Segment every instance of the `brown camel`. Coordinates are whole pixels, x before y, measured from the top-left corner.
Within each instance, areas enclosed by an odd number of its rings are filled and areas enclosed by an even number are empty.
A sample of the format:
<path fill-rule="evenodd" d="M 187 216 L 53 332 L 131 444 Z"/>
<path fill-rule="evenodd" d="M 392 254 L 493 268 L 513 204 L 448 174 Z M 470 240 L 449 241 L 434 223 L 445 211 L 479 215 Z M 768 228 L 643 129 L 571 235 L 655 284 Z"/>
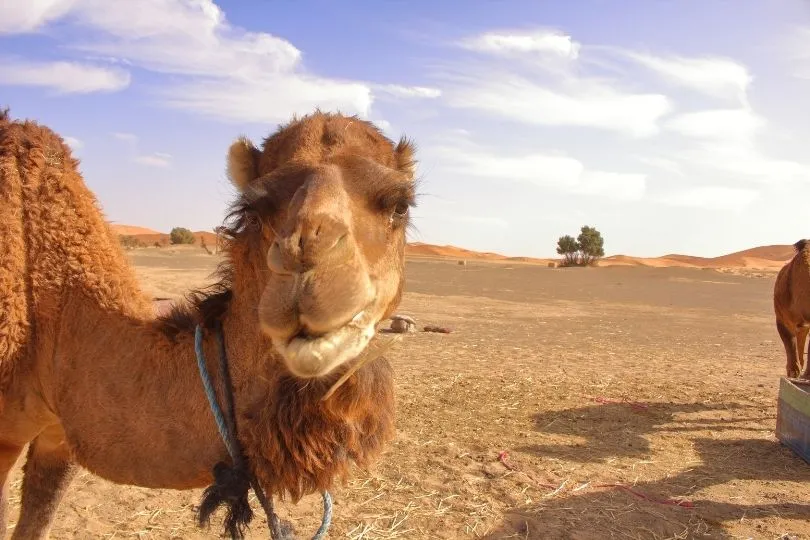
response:
<path fill-rule="evenodd" d="M 404 138 L 395 145 L 368 121 L 320 112 L 293 121 L 264 140 L 261 150 L 242 137 L 229 148 L 227 171 L 238 192 L 222 230 L 226 257 L 213 288 L 195 292 L 168 314 L 155 319 L 152 303 L 140 290 L 133 272 L 62 139 L 48 128 L 31 121 L 12 121 L 7 112 L 0 114 L 0 486 L 0 531 L 6 531 L 7 475 L 26 444 L 30 443 L 24 470 L 21 513 L 12 538 L 29 539 L 47 537 L 57 506 L 78 465 L 112 482 L 157 488 L 189 489 L 210 485 L 215 463 L 231 463 L 209 408 L 195 360 L 194 331 L 198 324 L 205 328 L 204 352 L 216 387 L 223 392 L 217 366 L 218 348 L 211 329 L 220 323 L 226 340 L 235 400 L 239 440 L 255 476 L 268 495 L 298 501 L 303 495 L 324 490 L 347 478 L 351 465 L 369 466 L 393 435 L 394 409 L 392 370 L 384 357 L 366 362 L 327 399 L 322 399 L 332 384 L 352 368 L 375 337 L 376 325 L 395 311 L 403 289 L 405 232 L 414 198 L 413 147 Z"/>
<path fill-rule="evenodd" d="M 787 376 L 793 378 L 800 377 L 804 379 L 810 378 L 810 361 L 803 368 L 807 337 L 810 330 L 810 241 L 803 239 L 793 244 L 797 254 L 778 272 L 774 287 L 774 306 L 777 329 L 784 346 L 787 358 L 786 371 Z"/>

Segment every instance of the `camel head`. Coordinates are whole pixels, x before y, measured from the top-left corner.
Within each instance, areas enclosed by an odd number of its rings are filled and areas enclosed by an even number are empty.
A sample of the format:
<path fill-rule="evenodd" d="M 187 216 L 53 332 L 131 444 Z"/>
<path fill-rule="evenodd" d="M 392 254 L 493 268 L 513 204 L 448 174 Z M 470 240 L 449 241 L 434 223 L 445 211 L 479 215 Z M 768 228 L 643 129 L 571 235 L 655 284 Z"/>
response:
<path fill-rule="evenodd" d="M 251 216 L 254 234 L 250 248 L 262 266 L 258 272 L 258 324 L 292 374 L 304 378 L 320 378 L 360 356 L 376 333 L 376 325 L 393 313 L 399 302 L 403 288 L 405 235 L 415 197 L 413 148 L 404 138 L 396 145 L 371 124 L 353 117 L 318 113 L 294 121 L 264 140 L 261 150 L 242 136 L 231 145 L 228 156 L 228 175 L 240 193 L 242 212 Z"/>

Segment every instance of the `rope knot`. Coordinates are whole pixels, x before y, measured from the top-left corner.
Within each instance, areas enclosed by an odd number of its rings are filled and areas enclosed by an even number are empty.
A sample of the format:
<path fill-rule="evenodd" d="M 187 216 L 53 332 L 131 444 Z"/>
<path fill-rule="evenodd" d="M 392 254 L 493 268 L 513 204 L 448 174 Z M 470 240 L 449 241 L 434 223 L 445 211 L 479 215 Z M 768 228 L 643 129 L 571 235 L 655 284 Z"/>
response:
<path fill-rule="evenodd" d="M 213 469 L 214 483 L 203 491 L 203 498 L 198 511 L 198 525 L 203 526 L 209 526 L 211 515 L 221 506 L 227 506 L 227 512 L 223 526 L 229 537 L 236 539 L 244 539 L 244 530 L 253 518 L 253 513 L 248 500 L 248 493 L 251 486 L 251 480 L 249 475 L 243 467 L 230 466 L 223 462 L 218 462 Z"/>

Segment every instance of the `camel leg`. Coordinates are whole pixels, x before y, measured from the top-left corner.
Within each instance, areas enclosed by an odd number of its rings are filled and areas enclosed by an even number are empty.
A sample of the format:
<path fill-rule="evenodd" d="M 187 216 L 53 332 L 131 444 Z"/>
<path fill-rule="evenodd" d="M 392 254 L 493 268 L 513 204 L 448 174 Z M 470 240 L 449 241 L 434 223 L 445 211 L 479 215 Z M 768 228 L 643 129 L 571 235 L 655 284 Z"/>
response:
<path fill-rule="evenodd" d="M 20 517 L 11 540 L 43 539 L 48 537 L 54 516 L 61 500 L 76 472 L 76 466 L 71 462 L 69 450 L 61 426 L 57 424 L 47 428 L 31 443 L 24 469 Z"/>
<path fill-rule="evenodd" d="M 23 446 L 19 446 L 7 444 L 0 442 L 0 539 L 4 538 L 8 527 L 8 514 L 9 478 L 10 472 L 23 450 Z"/>
<path fill-rule="evenodd" d="M 777 321 L 777 329 L 785 349 L 787 358 L 786 369 L 787 378 L 796 378 L 799 374 L 800 366 L 797 365 L 798 359 L 796 338 L 781 321 Z"/>
<path fill-rule="evenodd" d="M 797 369 L 797 378 L 801 372 L 803 377 L 806 371 L 805 361 L 806 343 L 810 327 L 804 326 L 799 328 L 797 335 L 797 354 L 798 358 L 796 367 Z"/>

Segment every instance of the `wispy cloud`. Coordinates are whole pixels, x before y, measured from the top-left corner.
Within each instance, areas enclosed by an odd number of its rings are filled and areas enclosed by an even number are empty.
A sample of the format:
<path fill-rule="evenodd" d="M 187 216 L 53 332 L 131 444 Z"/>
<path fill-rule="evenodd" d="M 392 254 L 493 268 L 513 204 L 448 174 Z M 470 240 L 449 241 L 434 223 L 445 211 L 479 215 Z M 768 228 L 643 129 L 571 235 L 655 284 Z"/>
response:
<path fill-rule="evenodd" d="M 77 138 L 69 136 L 63 136 L 63 139 L 68 146 L 70 146 L 73 151 L 78 150 L 84 146 L 83 142 Z"/>
<path fill-rule="evenodd" d="M 317 107 L 368 116 L 374 99 L 370 83 L 317 76 L 303 68 L 301 51 L 288 41 L 265 32 L 252 32 L 231 25 L 220 8 L 212 1 L 177 2 L 165 0 L 146 0 L 142 2 L 100 2 L 96 0 L 39 0 L 25 7 L 24 2 L 4 2 L 0 8 L 1 28 L 7 33 L 22 33 L 40 30 L 52 23 L 66 19 L 79 31 L 75 40 L 63 44 L 65 50 L 71 50 L 98 58 L 105 58 L 157 73 L 173 75 L 152 92 L 163 105 L 195 112 L 227 121 L 264 123 L 284 120 L 294 113 L 306 113 Z M 11 71 L 0 69 L 6 84 L 46 84 L 75 90 L 117 90 L 129 84 L 129 75 L 119 68 L 86 66 L 86 74 L 64 72 L 59 75 L 49 75 L 52 65 L 40 64 L 36 70 L 27 62 Z M 437 89 L 383 85 L 380 90 L 397 97 L 437 97 Z"/>
<path fill-rule="evenodd" d="M 500 55 L 525 54 L 550 54 L 566 58 L 574 59 L 578 57 L 581 45 L 573 40 L 570 36 L 562 32 L 550 29 L 538 29 L 533 31 L 520 31 L 514 30 L 492 31 L 463 39 L 458 43 L 464 48 L 475 51 Z"/>
<path fill-rule="evenodd" d="M 555 191 L 625 201 L 639 200 L 643 197 L 646 189 L 646 175 L 638 173 L 623 173 L 587 169 L 583 163 L 576 159 L 560 153 L 536 153 L 517 155 L 500 155 L 485 147 L 468 144 L 462 144 L 453 146 L 441 146 L 431 150 L 438 153 L 441 158 L 440 168 L 447 173 L 468 176 L 525 182 Z"/>
<path fill-rule="evenodd" d="M 689 146 L 684 150 L 678 152 L 678 156 L 683 162 L 700 166 L 705 170 L 716 170 L 767 185 L 795 181 L 810 182 L 810 166 L 795 161 L 773 158 L 763 153 L 757 145 L 757 137 L 767 124 L 766 120 L 747 107 L 735 109 L 707 110 L 682 114 L 674 117 L 666 123 L 665 128 L 691 140 Z"/>
<path fill-rule="evenodd" d="M 129 153 L 132 155 L 131 160 L 136 163 L 143 165 L 158 167 L 167 167 L 171 165 L 172 155 L 162 152 L 156 152 L 145 154 L 140 151 L 140 138 L 135 134 L 127 132 L 112 132 L 112 137 L 124 143 L 129 147 Z"/>
<path fill-rule="evenodd" d="M 41 87 L 67 94 L 76 93 L 111 92 L 122 90 L 130 85 L 130 75 L 127 71 L 113 67 L 103 67 L 77 62 L 62 61 L 48 62 L 33 62 L 16 59 L 0 58 L 0 85 Z"/>
<path fill-rule="evenodd" d="M 156 152 L 152 154 L 136 156 L 133 160 L 135 162 L 144 165 L 159 167 L 169 167 L 171 164 L 172 155 L 165 153 Z"/>
<path fill-rule="evenodd" d="M 653 135 L 659 131 L 658 120 L 670 111 L 671 105 L 666 95 L 651 93 L 626 93 L 594 80 L 576 79 L 556 90 L 517 74 L 497 72 L 486 74 L 457 76 L 445 93 L 449 106 L 466 109 L 472 109 L 523 124 L 534 125 L 588 127 L 617 132 L 627 135 L 641 137 Z"/>
<path fill-rule="evenodd" d="M 478 61 L 466 61 L 448 65 L 437 76 L 446 103 L 452 107 L 482 112 L 490 116 L 534 126 L 552 126 L 587 127 L 610 131 L 634 137 L 646 137 L 659 133 L 658 121 L 673 109 L 669 98 L 661 93 L 626 90 L 627 85 L 605 78 L 586 75 L 577 67 L 582 59 L 580 53 L 581 45 L 569 36 L 556 30 L 540 29 L 532 31 L 510 32 L 490 32 L 464 38 L 457 45 L 478 54 Z M 564 64 L 544 61 L 549 57 L 566 60 Z M 503 62 L 504 54 L 514 61 Z"/>
<path fill-rule="evenodd" d="M 716 186 L 697 186 L 669 192 L 656 198 L 659 203 L 670 206 L 696 208 L 708 210 L 723 210 L 740 212 L 750 206 L 759 196 L 759 192 L 753 189 Z"/>
<path fill-rule="evenodd" d="M 73 6 L 73 0 L 30 0 L 26 2 L 0 2 L 0 34 L 16 34 L 37 31 L 40 27 L 65 15 Z"/>
<path fill-rule="evenodd" d="M 658 56 L 650 54 L 624 50 L 620 53 L 628 58 L 649 69 L 668 82 L 700 92 L 710 96 L 735 99 L 744 104 L 747 104 L 747 90 L 753 79 L 746 66 L 730 58 L 712 56 L 696 57 L 670 56 Z"/>
<path fill-rule="evenodd" d="M 405 86 L 389 84 L 387 85 L 375 85 L 374 89 L 382 93 L 388 94 L 395 97 L 402 98 L 437 98 L 441 96 L 441 90 L 435 88 L 416 86 Z"/>

